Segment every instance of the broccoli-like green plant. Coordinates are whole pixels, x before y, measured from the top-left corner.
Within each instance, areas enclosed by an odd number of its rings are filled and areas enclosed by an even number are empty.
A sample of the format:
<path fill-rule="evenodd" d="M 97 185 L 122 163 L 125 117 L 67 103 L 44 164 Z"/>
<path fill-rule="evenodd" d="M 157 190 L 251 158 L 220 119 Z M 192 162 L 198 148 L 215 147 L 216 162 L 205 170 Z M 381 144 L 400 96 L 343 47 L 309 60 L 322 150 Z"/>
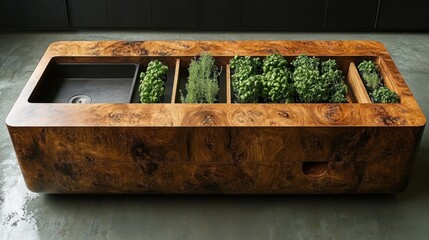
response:
<path fill-rule="evenodd" d="M 344 77 L 335 60 L 329 60 L 322 62 L 318 58 L 301 55 L 296 58 L 292 63 L 294 67 L 293 74 L 289 67 L 288 62 L 279 54 L 273 54 L 264 58 L 262 65 L 258 58 L 244 57 L 235 56 L 230 62 L 231 68 L 235 71 L 231 77 L 233 89 L 236 97 L 239 102 L 260 102 L 289 103 L 297 101 L 309 103 L 328 102 L 338 103 L 347 102 L 346 95 L 347 91 L 347 87 L 343 81 Z M 262 67 L 262 74 L 259 73 Z"/>
<path fill-rule="evenodd" d="M 295 68 L 293 75 L 294 86 L 298 95 L 300 101 L 305 103 L 318 102 L 328 102 L 328 85 L 326 81 L 321 81 L 319 68 L 320 60 L 314 57 L 312 58 L 304 55 L 300 55 L 291 63 Z"/>
<path fill-rule="evenodd" d="M 165 85 L 166 75 L 168 71 L 168 67 L 164 65 L 158 60 L 153 61 L 149 62 L 146 72 L 142 72 L 140 75 L 140 83 L 139 87 L 140 95 L 140 102 L 145 103 L 157 103 L 161 102 L 164 95 L 165 89 Z"/>
<path fill-rule="evenodd" d="M 294 86 L 299 97 L 300 102 L 309 103 L 327 102 L 328 100 L 327 90 L 328 86 L 325 82 L 320 80 L 320 72 L 316 69 L 311 69 L 299 66 L 299 67 L 295 68 L 293 75 L 294 82 Z"/>
<path fill-rule="evenodd" d="M 377 103 L 395 103 L 399 102 L 399 95 L 389 89 L 383 85 L 382 80 L 379 74 L 378 75 L 376 64 L 372 61 L 367 61 L 363 60 L 358 66 L 358 69 L 364 83 L 369 93 L 370 99 L 371 97 L 372 102 Z"/>
<path fill-rule="evenodd" d="M 260 68 L 262 64 L 259 58 L 255 57 L 246 56 L 242 57 L 237 55 L 238 56 L 236 56 L 230 60 L 230 64 L 231 68 L 232 69 L 236 72 L 246 71 L 253 75 L 255 75 L 259 73 L 259 68 Z"/>
<path fill-rule="evenodd" d="M 263 60 L 263 64 L 262 69 L 263 69 L 262 86 L 262 91 L 261 95 L 263 99 L 267 102 L 280 103 L 289 103 L 294 102 L 294 98 L 295 92 L 294 87 L 292 83 L 290 70 L 288 68 L 288 64 L 284 57 L 279 54 L 273 54 L 268 56 Z"/>
<path fill-rule="evenodd" d="M 371 91 L 376 89 L 380 87 L 380 79 L 377 73 L 373 72 L 362 72 L 362 79 L 363 79 L 365 84 Z"/>
<path fill-rule="evenodd" d="M 261 66 L 261 62 L 259 58 L 253 58 L 249 56 L 242 57 L 236 56 L 230 60 L 230 64 L 231 68 L 234 72 L 231 78 L 232 85 L 234 94 L 237 102 L 246 103 L 254 103 L 259 101 L 261 85 L 262 81 L 262 76 L 258 74 Z"/>
<path fill-rule="evenodd" d="M 255 103 L 259 101 L 261 85 L 263 79 L 262 75 L 251 75 L 246 78 L 246 80 L 240 81 L 234 81 L 232 82 L 237 102 L 246 103 Z"/>
<path fill-rule="evenodd" d="M 374 73 L 376 73 L 376 66 L 374 62 L 371 61 L 367 61 L 365 60 L 361 62 L 358 66 L 358 68 L 359 72 Z"/>
<path fill-rule="evenodd" d="M 188 82 L 186 83 L 186 87 L 187 93 L 186 98 L 181 92 L 181 101 L 184 103 L 214 103 L 218 94 L 219 90 L 218 77 L 220 73 L 214 62 L 215 62 L 214 58 L 207 52 L 203 52 L 199 58 L 191 61 L 189 68 L 189 73 Z"/>
<path fill-rule="evenodd" d="M 333 103 L 343 103 L 347 102 L 347 98 L 345 96 L 347 92 L 347 87 L 344 83 L 342 84 L 338 84 L 335 89 L 331 96 L 330 97 L 330 102 Z"/>
<path fill-rule="evenodd" d="M 374 103 L 397 103 L 399 102 L 399 98 L 398 94 L 397 94 L 389 89 L 389 88 L 383 86 L 376 89 L 369 94 L 371 98 Z"/>
<path fill-rule="evenodd" d="M 320 65 L 320 59 L 313 57 L 311 58 L 303 54 L 300 54 L 291 64 L 295 67 L 302 66 L 311 69 L 318 69 Z"/>
<path fill-rule="evenodd" d="M 287 68 L 287 62 L 282 55 L 281 55 L 277 53 L 267 56 L 263 61 L 263 72 L 266 73 L 271 71 L 275 69 L 283 69 Z"/>
<path fill-rule="evenodd" d="M 313 57 L 309 57 L 305 55 L 300 55 L 291 63 L 295 68 L 293 75 L 293 82 L 300 101 L 307 103 L 332 102 L 340 103 L 343 102 L 348 102 L 345 96 L 347 92 L 347 88 L 343 81 L 343 77 L 342 73 L 338 68 L 336 61 L 331 59 L 324 62 L 320 63 L 320 59 Z"/>
<path fill-rule="evenodd" d="M 294 101 L 294 94 L 295 94 L 291 80 L 291 74 L 286 60 L 279 54 L 273 54 L 268 56 L 264 59 L 262 65 L 259 58 L 253 58 L 248 56 L 244 57 L 235 56 L 230 62 L 231 68 L 235 71 L 231 78 L 233 88 L 236 98 L 240 102 L 253 103 L 261 101 L 279 103 L 288 103 Z"/>
<path fill-rule="evenodd" d="M 341 70 L 338 69 L 338 65 L 335 60 L 330 59 L 321 63 L 321 80 L 327 82 L 328 86 L 328 93 L 329 97 L 327 101 L 335 103 L 342 103 L 347 102 L 346 96 L 347 92 L 347 87 L 343 81 L 344 77 Z"/>
<path fill-rule="evenodd" d="M 370 91 L 372 91 L 376 89 L 382 85 L 381 82 L 381 78 L 379 77 L 375 63 L 371 61 L 367 61 L 363 60 L 358 66 L 359 73 L 360 73 L 365 85 L 368 89 Z"/>

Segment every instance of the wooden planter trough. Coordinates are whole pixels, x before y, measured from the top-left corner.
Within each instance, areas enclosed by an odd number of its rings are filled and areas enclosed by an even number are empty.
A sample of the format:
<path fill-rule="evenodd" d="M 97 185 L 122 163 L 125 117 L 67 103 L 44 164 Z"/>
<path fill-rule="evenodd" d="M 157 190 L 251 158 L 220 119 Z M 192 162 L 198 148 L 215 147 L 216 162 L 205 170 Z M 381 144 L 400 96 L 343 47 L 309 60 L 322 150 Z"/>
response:
<path fill-rule="evenodd" d="M 375 41 L 158 41 L 136 42 L 112 41 L 81 41 L 77 42 L 55 42 L 50 45 L 7 118 L 6 122 L 26 184 L 31 191 L 49 193 L 221 193 L 227 194 L 342 193 L 397 193 L 406 188 L 426 120 L 411 92 L 384 46 Z M 237 104 L 232 101 L 229 61 L 234 55 L 266 56 L 272 53 L 281 53 L 288 61 L 301 54 L 336 59 L 346 78 L 349 104 Z M 219 79 L 220 87 L 219 104 L 180 104 L 179 89 L 184 89 L 190 59 L 206 50 L 216 58 L 216 64 L 224 70 Z M 138 104 L 137 83 L 132 82 L 136 75 L 136 66 L 145 69 L 149 61 L 159 59 L 170 67 L 164 103 L 154 104 Z M 400 104 L 372 104 L 355 66 L 362 60 L 375 60 L 387 87 L 399 94 Z M 114 100 L 76 95 L 72 96 L 73 85 L 83 86 L 73 81 L 91 78 L 99 88 L 89 85 L 89 92 L 103 96 L 120 96 Z M 81 69 L 78 65 L 94 66 L 102 63 L 111 65 L 98 68 Z M 66 94 L 61 101 L 60 92 Z M 68 101 L 88 104 L 73 104 Z M 109 88 L 102 81 L 113 86 Z"/>

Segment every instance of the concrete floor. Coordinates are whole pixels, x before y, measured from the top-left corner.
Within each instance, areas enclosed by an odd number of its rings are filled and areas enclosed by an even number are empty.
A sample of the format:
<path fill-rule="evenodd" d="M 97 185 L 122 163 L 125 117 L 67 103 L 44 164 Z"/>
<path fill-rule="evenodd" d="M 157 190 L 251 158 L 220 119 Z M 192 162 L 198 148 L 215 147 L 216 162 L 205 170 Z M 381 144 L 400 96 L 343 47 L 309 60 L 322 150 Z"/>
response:
<path fill-rule="evenodd" d="M 0 123 L 0 239 L 190 239 L 384 239 L 428 239 L 429 231 L 429 161 L 429 135 L 425 131 L 409 187 L 405 192 L 397 195 L 367 196 L 147 196 L 143 195 L 123 196 L 100 195 L 92 196 L 42 195 L 29 192 L 25 187 L 5 125 Z M 61 40 L 105 40 L 109 39 L 132 40 L 180 40 L 277 39 L 281 40 L 296 39 L 366 39 L 379 40 L 385 44 L 411 89 L 427 116 L 429 112 L 429 34 L 391 33 L 366 34 L 362 33 L 200 33 L 116 32 L 16 33 L 0 33 L 0 120 L 4 120 L 50 42 Z"/>

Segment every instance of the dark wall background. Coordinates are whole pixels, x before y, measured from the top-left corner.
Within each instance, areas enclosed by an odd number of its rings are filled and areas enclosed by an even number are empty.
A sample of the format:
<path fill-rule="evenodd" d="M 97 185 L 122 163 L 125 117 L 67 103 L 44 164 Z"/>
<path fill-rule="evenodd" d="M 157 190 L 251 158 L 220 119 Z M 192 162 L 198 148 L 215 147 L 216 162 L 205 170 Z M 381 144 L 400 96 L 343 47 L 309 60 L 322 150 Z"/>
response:
<path fill-rule="evenodd" d="M 69 29 L 92 28 L 139 28 L 168 29 L 186 29 L 209 30 L 213 29 L 234 30 L 429 30 L 429 1 L 425 0 L 262 0 L 12 0 L 0 0 L 0 29 Z"/>
<path fill-rule="evenodd" d="M 33 29 L 54 28 L 64 28 L 68 27 L 68 21 L 66 5 L 66 1 L 64 0 L 0 0 L 0 28 L 29 28 Z"/>

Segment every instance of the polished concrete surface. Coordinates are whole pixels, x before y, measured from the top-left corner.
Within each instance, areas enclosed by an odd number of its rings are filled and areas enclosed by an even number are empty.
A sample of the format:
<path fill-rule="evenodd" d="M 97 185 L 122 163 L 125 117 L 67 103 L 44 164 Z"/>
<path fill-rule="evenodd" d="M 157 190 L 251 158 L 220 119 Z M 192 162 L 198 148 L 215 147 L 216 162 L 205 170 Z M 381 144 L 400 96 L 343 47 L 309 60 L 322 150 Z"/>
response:
<path fill-rule="evenodd" d="M 429 239 L 429 136 L 425 131 L 408 189 L 403 193 L 395 195 L 338 196 L 179 196 L 133 195 L 129 196 L 103 195 L 46 195 L 29 192 L 24 184 L 5 124 L 0 124 L 0 239 L 204 239 L 417 239 Z M 61 40 L 197 40 L 268 39 L 278 40 L 301 39 L 368 39 L 382 41 L 386 46 L 426 115 L 429 113 L 429 34 L 390 33 L 224 33 L 123 32 L 114 32 L 18 33 L 0 33 L 0 120 L 4 120 L 50 42 Z"/>

